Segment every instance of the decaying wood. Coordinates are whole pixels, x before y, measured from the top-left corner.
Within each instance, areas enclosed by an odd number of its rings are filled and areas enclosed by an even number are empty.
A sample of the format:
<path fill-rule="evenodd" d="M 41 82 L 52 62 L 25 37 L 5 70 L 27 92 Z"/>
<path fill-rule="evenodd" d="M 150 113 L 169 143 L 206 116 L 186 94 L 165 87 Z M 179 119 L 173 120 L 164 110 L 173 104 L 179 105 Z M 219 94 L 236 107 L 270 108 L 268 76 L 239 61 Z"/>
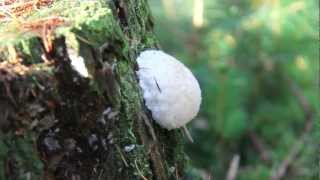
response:
<path fill-rule="evenodd" d="M 182 150 L 181 133 L 174 131 L 167 131 L 154 124 L 144 106 L 135 71 L 136 64 L 135 59 L 141 50 L 158 46 L 152 31 L 153 24 L 146 0 L 132 1 L 117 0 L 107 1 L 99 0 L 86 2 L 93 3 L 82 11 L 90 11 L 91 7 L 111 9 L 111 13 L 100 17 L 94 20 L 87 16 L 89 22 L 80 24 L 73 29 L 64 29 L 61 34 L 56 33 L 56 29 L 72 27 L 75 23 L 63 15 L 57 14 L 39 18 L 35 20 L 28 20 L 28 15 L 44 9 L 54 7 L 55 3 L 64 1 L 34 1 L 30 0 L 22 4 L 14 4 L 15 1 L 6 1 L 1 6 L 7 10 L 1 11 L 0 18 L 2 23 L 9 23 L 10 27 L 16 25 L 11 20 L 22 26 L 17 30 L 28 38 L 18 39 L 22 36 L 14 36 L 16 41 L 0 44 L 0 165 L 6 168 L 0 168 L 0 179 L 31 179 L 56 180 L 123 179 L 155 179 L 162 180 L 179 178 L 183 177 L 185 157 Z M 71 66 L 70 52 L 74 52 L 85 60 L 90 77 L 83 77 Z M 98 26 L 106 22 L 106 28 Z M 7 38 L 3 33 L 0 38 Z M 87 1 L 81 1 L 81 6 Z M 172 173 L 169 169 L 176 169 Z M 101 3 L 95 7 L 95 3 Z M 80 14 L 86 12 L 76 12 Z"/>

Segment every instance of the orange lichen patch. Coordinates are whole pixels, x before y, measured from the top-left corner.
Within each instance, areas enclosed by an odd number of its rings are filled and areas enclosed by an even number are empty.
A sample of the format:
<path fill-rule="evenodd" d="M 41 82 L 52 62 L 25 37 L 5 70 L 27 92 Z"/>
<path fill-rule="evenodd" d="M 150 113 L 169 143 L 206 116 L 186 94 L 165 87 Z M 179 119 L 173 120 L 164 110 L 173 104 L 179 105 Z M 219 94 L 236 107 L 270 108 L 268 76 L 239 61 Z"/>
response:
<path fill-rule="evenodd" d="M 10 55 L 6 61 L 0 62 L 0 76 L 4 76 L 2 75 L 9 77 L 9 79 L 14 77 L 17 75 L 25 75 L 25 74 L 29 69 L 28 67 L 22 64 L 22 58 L 18 55 L 16 50 L 13 46 L 9 46 L 8 49 L 8 53 L 9 51 Z"/>
<path fill-rule="evenodd" d="M 5 61 L 0 63 L 0 71 L 1 75 L 3 75 L 9 77 L 9 79 L 16 77 L 20 75 L 21 76 L 25 75 L 30 69 L 30 68 L 26 66 L 21 63 L 21 60 L 17 61 L 19 62 L 15 62 Z"/>
<path fill-rule="evenodd" d="M 65 19 L 61 17 L 53 16 L 54 17 L 49 17 L 34 21 L 25 22 L 21 24 L 21 28 L 25 31 L 32 32 L 41 37 L 44 43 L 44 46 L 47 53 L 49 53 L 51 52 L 53 47 L 52 43 L 53 37 L 53 31 L 58 27 L 67 24 Z"/>
<path fill-rule="evenodd" d="M 6 0 L 2 3 L 0 3 L 0 21 L 10 21 L 10 19 L 14 18 L 18 18 L 18 17 L 27 15 L 40 8 L 52 4 L 54 0 L 26 0 L 22 1 L 16 0 Z"/>
<path fill-rule="evenodd" d="M 51 27 L 51 29 L 56 27 L 61 26 L 66 24 L 66 20 L 65 19 L 61 17 L 53 16 L 54 17 L 49 17 L 41 19 L 34 21 L 23 22 L 22 25 L 22 29 L 29 31 L 39 31 L 43 30 L 44 27 Z"/>

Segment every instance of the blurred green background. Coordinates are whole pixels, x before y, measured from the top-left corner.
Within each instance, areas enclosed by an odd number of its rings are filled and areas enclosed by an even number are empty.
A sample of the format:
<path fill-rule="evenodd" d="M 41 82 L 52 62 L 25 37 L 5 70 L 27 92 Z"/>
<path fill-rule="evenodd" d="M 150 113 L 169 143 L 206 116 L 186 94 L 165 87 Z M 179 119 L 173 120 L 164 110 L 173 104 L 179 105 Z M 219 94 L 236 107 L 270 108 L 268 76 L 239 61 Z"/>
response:
<path fill-rule="evenodd" d="M 296 179 L 320 179 L 319 146 L 320 132 L 316 130 L 319 126 L 319 73 L 319 17 L 318 0 L 227 0 L 150 0 L 149 3 L 153 12 L 156 34 L 163 50 L 179 59 L 189 66 L 199 80 L 202 91 L 203 100 L 200 115 L 188 126 L 196 143 L 186 145 L 186 151 L 190 159 L 187 172 L 189 179 L 236 179 L 244 180 L 285 179 L 291 180 Z"/>

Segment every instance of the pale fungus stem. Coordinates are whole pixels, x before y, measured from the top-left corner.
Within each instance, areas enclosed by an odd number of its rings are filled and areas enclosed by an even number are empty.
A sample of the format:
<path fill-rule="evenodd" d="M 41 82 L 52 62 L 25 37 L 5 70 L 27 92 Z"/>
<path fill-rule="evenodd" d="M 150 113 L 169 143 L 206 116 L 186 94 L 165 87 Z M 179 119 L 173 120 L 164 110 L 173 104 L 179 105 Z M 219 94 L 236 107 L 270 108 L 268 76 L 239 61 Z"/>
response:
<path fill-rule="evenodd" d="M 194 141 L 189 131 L 186 126 L 183 126 L 183 130 L 186 136 L 191 143 L 194 143 Z"/>

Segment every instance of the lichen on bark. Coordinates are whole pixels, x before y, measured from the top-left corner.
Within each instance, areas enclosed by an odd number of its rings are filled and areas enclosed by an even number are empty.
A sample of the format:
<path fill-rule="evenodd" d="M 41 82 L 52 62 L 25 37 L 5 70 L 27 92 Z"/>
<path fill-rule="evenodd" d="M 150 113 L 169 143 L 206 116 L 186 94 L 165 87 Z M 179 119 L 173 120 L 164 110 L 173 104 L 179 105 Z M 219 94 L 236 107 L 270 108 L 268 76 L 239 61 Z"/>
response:
<path fill-rule="evenodd" d="M 152 31 L 153 25 L 151 15 L 146 0 L 133 1 L 115 0 L 101 0 L 87 1 L 75 0 L 71 1 L 57 0 L 51 4 L 28 15 L 21 23 L 34 23 L 47 18 L 57 17 L 62 18 L 64 22 L 58 26 L 53 27 L 52 37 L 46 38 L 48 34 L 41 34 L 37 31 L 18 29 L 13 22 L 6 22 L 0 25 L 0 32 L 9 36 L 1 35 L 0 54 L 0 179 L 120 179 L 173 179 L 182 178 L 185 158 L 182 148 L 181 133 L 177 131 L 167 131 L 154 124 L 148 111 L 144 106 L 135 71 L 137 67 L 135 60 L 140 51 L 147 48 L 154 48 L 158 45 Z M 90 76 L 86 79 L 80 75 L 72 68 L 69 56 L 70 51 L 84 58 Z M 152 135 L 150 128 L 145 122 L 146 120 L 152 124 L 156 139 Z"/>

